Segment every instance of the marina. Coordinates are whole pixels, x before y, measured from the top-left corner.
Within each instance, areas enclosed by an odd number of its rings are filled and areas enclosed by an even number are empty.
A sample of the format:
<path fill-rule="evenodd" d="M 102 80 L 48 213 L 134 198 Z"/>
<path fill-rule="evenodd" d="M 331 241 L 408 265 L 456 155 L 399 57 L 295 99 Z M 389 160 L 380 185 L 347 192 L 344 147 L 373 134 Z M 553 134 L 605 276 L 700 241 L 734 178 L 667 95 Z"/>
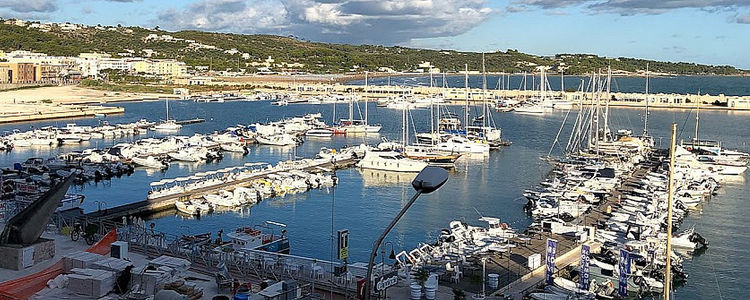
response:
<path fill-rule="evenodd" d="M 528 267 L 526 259 L 530 255 L 536 253 L 543 253 L 547 236 L 559 240 L 558 254 L 561 256 L 566 253 L 574 253 L 567 256 L 576 256 L 578 249 L 575 241 L 571 241 L 569 237 L 545 233 L 544 235 L 535 234 L 532 232 L 528 240 L 523 236 L 510 239 L 510 244 L 517 245 L 512 251 L 512 255 L 498 254 L 494 254 L 487 259 L 486 267 L 487 273 L 497 274 L 498 282 L 498 286 L 497 290 L 487 290 L 488 294 L 495 291 L 499 294 L 513 290 L 515 286 L 519 286 L 518 282 L 521 278 L 524 286 L 529 283 L 524 281 L 531 277 L 531 271 Z M 377 135 L 373 136 L 359 136 L 353 135 L 335 137 L 337 136 L 323 137 L 325 140 L 316 140 L 320 137 L 311 137 L 306 140 L 304 144 L 299 145 L 294 151 L 288 150 L 275 153 L 276 149 L 282 149 L 286 147 L 261 145 L 250 147 L 247 156 L 236 156 L 228 155 L 222 160 L 217 163 L 223 166 L 218 168 L 214 167 L 207 169 L 201 169 L 202 172 L 221 169 L 238 165 L 237 159 L 244 160 L 245 157 L 253 159 L 249 163 L 260 161 L 266 161 L 273 162 L 265 157 L 277 157 L 281 154 L 279 161 L 288 160 L 283 157 L 289 155 L 308 157 L 314 157 L 320 150 L 321 146 L 337 149 L 350 144 L 358 144 L 362 142 L 373 145 L 377 145 L 381 137 Z M 504 122 L 508 122 L 507 118 L 512 118 L 518 121 L 528 120 L 529 117 L 506 117 L 510 115 L 494 115 L 500 126 L 504 129 L 504 137 L 514 141 L 514 146 L 503 148 L 497 152 L 492 152 L 487 156 L 474 157 L 470 156 L 459 159 L 456 166 L 456 171 L 450 176 L 461 176 L 459 178 L 466 176 L 476 176 L 482 173 L 469 172 L 467 168 L 474 164 L 483 164 L 497 158 L 497 156 L 508 152 L 515 153 L 516 157 L 521 157 L 519 150 L 513 150 L 519 146 L 519 143 L 522 147 L 526 142 L 519 140 L 514 140 L 513 136 L 519 133 L 509 133 L 507 125 L 503 125 Z M 191 232 L 212 231 L 200 228 L 202 223 L 211 224 L 217 220 L 227 218 L 232 219 L 236 218 L 233 213 L 202 216 L 201 220 L 183 219 L 175 219 L 171 217 L 157 217 L 163 213 L 157 215 L 153 222 L 157 223 L 157 227 L 161 230 L 166 229 L 169 231 L 170 223 L 179 220 L 183 220 L 177 222 L 182 223 L 189 222 L 195 226 L 191 226 Z M 87 203 L 84 207 L 89 207 L 84 211 L 87 211 L 87 217 L 105 216 L 103 211 L 107 210 L 107 215 L 116 221 L 124 215 L 128 216 L 137 215 L 137 210 L 146 211 L 141 208 L 135 208 L 145 203 L 142 201 L 136 201 L 131 208 L 135 209 L 131 211 L 123 210 L 118 213 L 121 209 L 116 205 L 108 205 L 106 209 L 99 210 L 98 208 L 92 208 L 91 203 Z M 305 250 L 317 248 L 309 244 L 305 245 L 306 241 L 311 237 L 303 238 L 299 233 L 295 233 L 299 228 L 287 219 L 280 221 L 293 228 L 288 228 L 291 245 L 291 253 L 315 253 L 315 251 Z M 386 119 L 389 114 L 394 118 L 399 118 L 403 111 L 386 112 L 370 107 L 370 113 L 375 112 L 376 121 L 383 124 L 385 132 L 380 135 L 392 136 L 396 141 L 400 139 L 398 135 L 404 134 L 400 127 L 390 126 L 381 120 L 385 115 Z M 351 189 L 346 186 L 352 184 L 352 179 L 361 176 L 361 180 L 369 180 L 364 170 L 360 172 L 358 167 L 354 169 L 345 169 L 337 171 L 337 176 L 340 181 L 339 185 L 334 189 Z M 500 215 L 501 220 L 507 220 L 515 224 L 511 227 L 516 228 L 520 231 L 525 227 L 524 223 L 528 224 L 531 222 L 523 216 L 522 209 L 523 203 L 518 203 L 515 207 L 518 212 L 510 214 L 510 216 Z M 539 155 L 535 158 L 529 158 L 533 165 L 539 165 L 538 160 L 540 156 L 544 156 L 542 153 L 546 154 L 547 150 L 541 148 L 548 148 L 550 143 L 555 137 L 556 130 L 551 130 L 545 134 L 548 140 L 539 145 L 545 145 L 536 150 Z M 162 175 L 164 180 L 174 179 L 180 177 L 189 177 L 196 174 L 196 171 L 181 170 L 178 163 L 176 168 L 170 168 L 165 171 L 170 172 L 179 172 L 180 175 Z M 445 215 L 448 219 L 443 219 L 440 225 L 435 219 L 428 222 L 433 225 L 425 226 L 424 230 L 427 232 L 434 232 L 435 228 L 440 228 L 449 223 L 448 221 L 457 219 L 455 216 Z M 221 124 L 211 124 L 208 118 L 200 116 L 195 117 L 205 118 L 207 122 L 192 125 L 184 128 L 189 135 L 192 130 L 204 130 L 200 127 L 207 126 L 223 128 Z M 475 293 L 480 292 L 481 283 L 478 285 L 470 280 L 464 279 L 459 285 L 468 292 Z M 272 211 L 278 209 L 273 206 L 275 202 L 283 201 L 271 199 L 258 204 L 252 209 L 255 211 L 270 210 Z M 475 278 L 481 273 L 475 261 L 471 260 L 470 266 L 461 271 L 468 276 Z M 320 201 L 329 201 L 330 195 L 322 194 L 318 191 L 311 191 L 309 195 L 319 195 L 314 197 L 312 205 L 319 205 Z M 379 190 L 386 189 L 391 190 L 395 187 L 401 186 L 397 175 L 391 179 L 386 179 L 385 188 L 378 188 Z M 411 236 L 409 244 L 402 246 L 402 249 L 411 249 L 417 246 L 419 241 L 425 241 L 428 239 Z M 199 198 L 208 191 L 216 191 L 219 187 L 212 186 L 203 190 L 199 190 L 189 193 L 194 198 Z M 520 190 L 515 191 L 515 195 L 522 195 L 524 190 L 536 184 L 532 178 L 527 178 L 527 183 L 523 186 L 519 186 Z M 476 220 L 478 217 L 477 213 L 470 208 L 467 209 L 471 210 L 461 214 L 468 220 Z M 583 224 L 593 225 L 594 219 L 600 219 L 596 215 L 597 213 L 595 209 L 589 219 L 580 222 L 579 226 L 586 226 Z M 311 109 L 318 109 L 316 105 L 300 106 L 295 105 L 287 107 L 304 111 L 309 111 Z M 491 209 L 492 205 L 478 208 L 483 213 L 490 213 L 494 216 L 498 216 L 497 210 Z M 256 104 L 234 103 L 229 102 L 216 105 L 269 105 L 268 102 L 260 102 Z M 352 289 L 336 289 L 336 293 L 355 293 L 354 282 L 347 281 L 352 284 Z M 429 130 L 429 122 L 422 121 L 417 123 L 421 130 Z M 161 198 L 165 205 L 170 202 L 166 199 L 171 199 L 174 206 L 174 197 L 180 197 L 176 194 Z M 298 198 L 301 196 L 291 195 L 290 201 L 299 201 L 300 206 L 305 202 L 304 198 Z M 557 123 L 554 127 L 559 127 L 559 122 L 564 119 L 564 115 L 556 115 L 555 120 L 552 124 Z M 317 256 L 322 265 L 327 258 L 325 251 Z M 603 202 L 599 205 L 611 205 L 612 201 L 616 202 L 616 198 L 611 197 L 605 202 Z M 331 115 L 325 116 L 331 110 L 323 110 L 323 119 L 331 119 Z M 266 215 L 266 219 L 275 220 L 278 214 Z M 237 276 L 241 276 L 239 269 L 234 269 L 231 272 Z M 24 151 L 17 152 L 13 151 L 13 156 L 24 155 Z M 450 282 L 449 278 L 441 279 L 440 285 L 449 284 L 442 281 L 443 280 Z M 325 278 L 337 279 L 332 273 L 331 275 L 324 275 Z M 274 272 L 281 272 L 284 265 L 280 265 Z M 310 283 L 315 282 L 322 285 L 325 282 L 312 280 L 306 282 Z M 506 288 L 507 284 L 515 281 L 510 290 Z M 62 149 L 69 151 L 71 145 L 65 145 Z M 327 244 L 326 238 L 324 238 L 317 243 Z M 59 151 L 60 149 L 55 148 L 50 148 L 46 151 Z M 359 246 L 360 254 L 367 246 Z M 399 195 L 392 192 L 387 192 L 393 197 Z M 141 170 L 136 173 L 136 177 L 130 176 L 137 179 L 139 173 L 145 171 Z M 265 275 L 270 277 L 271 269 L 266 269 L 268 273 Z M 143 190 L 142 195 L 147 195 L 149 190 Z M 541 176 L 548 172 L 540 169 Z M 202 267 L 197 266 L 196 269 L 204 268 L 209 268 L 207 265 Z M 148 189 L 149 182 L 145 182 L 144 185 Z M 227 182 L 227 186 L 235 184 L 233 182 Z M 136 251 L 136 244 L 133 244 L 133 251 Z M 134 103 L 129 105 L 143 105 L 147 103 L 139 104 Z M 733 149 L 742 149 L 742 146 L 735 148 L 730 145 Z M 256 218 L 264 218 L 263 213 Z M 246 272 L 244 276 L 254 277 L 258 275 L 249 276 Z M 423 118 L 426 113 L 423 109 L 422 114 Z M 710 119 L 712 113 L 706 113 Z M 114 184 L 119 179 L 112 179 Z M 94 197 L 91 193 L 86 198 Z M 186 134 L 186 133 L 180 130 L 179 134 Z M 180 105 L 179 101 L 175 101 L 176 105 Z M 511 176 L 504 180 L 512 180 Z M 260 269 L 261 264 L 254 267 Z M 230 231 L 231 227 L 224 227 Z M 313 258 L 304 258 L 308 261 Z M 325 266 L 324 269 L 329 269 L 329 266 Z M 148 133 L 151 135 L 160 133 Z M 468 221 L 472 224 L 476 221 Z M 171 254 L 177 256 L 177 252 Z M 362 253 L 358 256 L 362 259 Z M 85 189 L 90 192 L 91 188 Z M 422 120 L 428 120 L 431 118 L 426 118 Z M 230 128 L 233 123 L 228 124 Z M 360 234 L 365 232 L 359 230 Z M 626 110 L 625 113 L 632 113 Z M 637 178 L 642 175 L 638 175 L 634 178 Z M 708 124 L 708 129 L 712 126 Z M 447 190 L 449 194 L 453 192 Z M 351 249 L 357 251 L 355 247 Z M 246 268 L 250 269 L 249 264 Z M 678 294 L 681 290 L 682 289 L 678 289 Z M 701 117 L 703 122 L 703 113 Z M 709 132 L 710 128 L 705 131 Z M 407 178 L 406 182 L 410 181 Z M 377 184 L 382 186 L 382 183 Z M 245 163 L 238 163 L 241 165 Z"/>

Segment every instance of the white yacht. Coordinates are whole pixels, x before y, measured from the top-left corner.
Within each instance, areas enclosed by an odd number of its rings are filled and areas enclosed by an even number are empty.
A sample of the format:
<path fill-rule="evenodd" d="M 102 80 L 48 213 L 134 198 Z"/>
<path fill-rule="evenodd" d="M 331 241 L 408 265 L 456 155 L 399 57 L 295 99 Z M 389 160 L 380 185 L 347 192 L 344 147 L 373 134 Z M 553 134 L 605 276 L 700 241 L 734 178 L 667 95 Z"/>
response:
<path fill-rule="evenodd" d="M 168 165 L 152 156 L 149 156 L 145 158 L 137 157 L 133 157 L 131 160 L 137 165 L 149 168 L 161 169 L 165 169 Z"/>
<path fill-rule="evenodd" d="M 363 159 L 357 163 L 357 166 L 364 169 L 370 169 L 399 172 L 419 172 L 423 169 L 428 166 L 428 163 L 422 161 L 410 159 L 402 155 L 401 153 L 393 151 L 368 151 Z"/>
<path fill-rule="evenodd" d="M 262 136 L 260 135 L 255 138 L 261 144 L 267 145 L 286 146 L 290 146 L 297 145 L 297 140 L 292 136 L 288 134 L 278 134 L 280 135 L 266 136 Z"/>
<path fill-rule="evenodd" d="M 178 124 L 175 120 L 167 120 L 155 126 L 154 129 L 160 131 L 177 131 L 181 129 L 182 125 Z"/>
<path fill-rule="evenodd" d="M 472 141 L 464 137 L 460 136 L 452 136 L 444 142 L 438 143 L 436 146 L 438 150 L 446 152 L 461 153 L 489 153 L 490 149 L 490 145 L 479 141 Z"/>
<path fill-rule="evenodd" d="M 306 136 L 325 137 L 329 137 L 333 135 L 334 131 L 330 129 L 324 128 L 316 128 L 318 129 L 314 129 L 308 130 L 305 134 Z"/>

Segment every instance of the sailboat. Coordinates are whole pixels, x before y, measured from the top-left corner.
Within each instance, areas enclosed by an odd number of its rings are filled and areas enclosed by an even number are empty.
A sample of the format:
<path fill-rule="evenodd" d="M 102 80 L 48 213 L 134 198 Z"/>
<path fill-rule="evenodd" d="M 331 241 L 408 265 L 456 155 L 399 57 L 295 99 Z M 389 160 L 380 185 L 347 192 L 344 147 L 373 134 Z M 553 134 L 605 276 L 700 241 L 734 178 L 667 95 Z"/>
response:
<path fill-rule="evenodd" d="M 462 155 L 459 153 L 444 151 L 439 149 L 433 144 L 410 144 L 409 131 L 410 127 L 409 123 L 410 117 L 410 111 L 407 109 L 402 112 L 402 144 L 387 142 L 385 141 L 377 146 L 380 149 L 388 149 L 402 152 L 405 157 L 412 159 L 426 162 L 430 165 L 446 168 L 451 168 L 455 167 L 455 161 Z"/>
<path fill-rule="evenodd" d="M 482 115 L 473 121 L 476 123 L 482 122 L 480 125 L 472 125 L 466 124 L 465 129 L 468 138 L 477 141 L 490 144 L 491 147 L 498 147 L 502 145 L 506 145 L 508 144 L 502 141 L 502 131 L 494 126 L 494 118 L 493 118 L 488 105 L 487 99 L 486 73 L 485 66 L 484 55 L 482 55 L 483 88 L 482 97 Z"/>
<path fill-rule="evenodd" d="M 182 125 L 178 124 L 175 120 L 170 120 L 169 117 L 169 99 L 165 99 L 166 111 L 166 117 L 164 121 L 154 127 L 156 130 L 163 131 L 177 131 L 181 129 Z"/>
<path fill-rule="evenodd" d="M 354 103 L 355 99 L 353 96 L 350 100 L 349 105 L 349 120 L 341 120 L 341 127 L 347 134 L 352 133 L 379 133 L 382 127 L 381 125 L 373 124 L 369 124 L 368 105 L 367 97 L 366 93 L 368 88 L 368 82 L 367 78 L 368 72 L 365 72 L 365 96 L 363 97 L 364 101 L 364 119 L 354 119 Z"/>

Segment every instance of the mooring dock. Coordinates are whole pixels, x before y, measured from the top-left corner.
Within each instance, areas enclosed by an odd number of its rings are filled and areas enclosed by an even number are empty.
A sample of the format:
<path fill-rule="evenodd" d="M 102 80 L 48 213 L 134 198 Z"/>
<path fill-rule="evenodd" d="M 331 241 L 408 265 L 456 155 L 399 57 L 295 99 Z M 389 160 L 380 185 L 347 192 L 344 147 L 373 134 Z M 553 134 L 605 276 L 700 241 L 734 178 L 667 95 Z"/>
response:
<path fill-rule="evenodd" d="M 279 169 L 268 172 L 258 172 L 251 176 L 235 180 L 223 182 L 179 193 L 176 193 L 154 198 L 149 198 L 140 201 L 111 208 L 106 208 L 92 212 L 83 215 L 83 218 L 89 220 L 114 220 L 126 216 L 147 215 L 167 210 L 171 210 L 175 208 L 175 201 L 180 200 L 198 199 L 207 194 L 210 194 L 222 189 L 231 189 L 250 185 L 253 181 L 266 178 L 270 175 L 291 170 L 285 169 Z M 346 168 L 353 166 L 357 160 L 353 158 L 332 162 L 327 162 L 314 164 L 297 170 L 313 173 L 318 173 L 330 170 Z"/>

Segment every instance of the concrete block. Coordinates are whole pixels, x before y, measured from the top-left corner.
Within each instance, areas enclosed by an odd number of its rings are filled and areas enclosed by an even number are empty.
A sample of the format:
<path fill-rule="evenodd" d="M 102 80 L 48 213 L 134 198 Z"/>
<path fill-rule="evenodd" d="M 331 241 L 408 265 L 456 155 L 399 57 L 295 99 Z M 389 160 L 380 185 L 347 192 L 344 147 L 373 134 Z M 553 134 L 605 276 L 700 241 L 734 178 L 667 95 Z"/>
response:
<path fill-rule="evenodd" d="M 0 268 L 15 270 L 20 270 L 27 268 L 54 257 L 55 251 L 54 240 L 40 238 L 38 241 L 30 245 L 4 245 L 0 246 Z"/>
<path fill-rule="evenodd" d="M 111 257 L 107 257 L 102 260 L 98 261 L 92 263 L 90 267 L 94 269 L 104 270 L 109 271 L 115 272 L 115 277 L 119 277 L 126 268 L 133 265 L 131 262 L 121 259 Z"/>
<path fill-rule="evenodd" d="M 63 257 L 63 268 L 66 273 L 70 272 L 73 268 L 87 269 L 91 267 L 94 262 L 100 261 L 106 258 L 106 256 L 88 252 L 80 251 L 71 253 Z"/>
<path fill-rule="evenodd" d="M 69 275 L 69 280 L 68 287 L 70 290 L 85 296 L 96 297 L 101 297 L 111 292 L 114 287 L 115 281 L 115 273 L 110 271 L 91 269 L 82 269 L 77 268 L 70 270 L 74 273 Z"/>
<path fill-rule="evenodd" d="M 150 260 L 149 265 L 154 267 L 158 269 L 158 268 L 163 266 L 171 268 L 175 270 L 178 274 L 182 273 L 187 272 L 190 267 L 191 263 L 187 260 L 179 258 L 168 256 L 161 256 L 151 261 Z"/>

